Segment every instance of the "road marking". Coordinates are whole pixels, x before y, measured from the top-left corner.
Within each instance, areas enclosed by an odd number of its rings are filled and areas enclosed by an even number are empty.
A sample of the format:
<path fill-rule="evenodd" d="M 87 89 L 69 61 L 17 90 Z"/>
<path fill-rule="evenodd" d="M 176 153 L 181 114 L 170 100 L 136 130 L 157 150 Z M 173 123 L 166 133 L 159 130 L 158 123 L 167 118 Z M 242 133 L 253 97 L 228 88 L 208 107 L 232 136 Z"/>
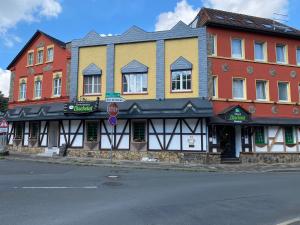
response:
<path fill-rule="evenodd" d="M 84 186 L 78 187 L 74 186 L 76 187 L 68 186 L 24 186 L 20 187 L 12 187 L 15 189 L 98 189 L 98 186 Z"/>
<path fill-rule="evenodd" d="M 298 217 L 293 219 L 277 224 L 278 225 L 286 225 L 295 224 L 296 225 L 296 222 L 300 222 L 300 217 Z"/>

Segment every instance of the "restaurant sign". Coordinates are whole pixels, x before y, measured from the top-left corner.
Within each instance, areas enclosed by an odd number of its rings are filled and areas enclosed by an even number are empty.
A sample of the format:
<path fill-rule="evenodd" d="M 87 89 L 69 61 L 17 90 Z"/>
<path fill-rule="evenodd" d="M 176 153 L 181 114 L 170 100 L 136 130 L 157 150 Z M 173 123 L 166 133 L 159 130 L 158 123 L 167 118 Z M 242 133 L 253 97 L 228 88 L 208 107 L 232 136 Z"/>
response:
<path fill-rule="evenodd" d="M 66 114 L 71 113 L 78 114 L 82 114 L 89 113 L 97 111 L 98 107 L 98 102 L 96 101 L 92 102 L 86 101 L 76 101 L 78 102 L 73 102 L 65 104 L 64 109 L 64 113 Z"/>
<path fill-rule="evenodd" d="M 235 122 L 236 123 L 240 123 L 249 121 L 249 114 L 241 108 L 239 107 L 237 107 L 232 110 L 228 111 L 225 115 L 225 119 L 229 121 Z"/>

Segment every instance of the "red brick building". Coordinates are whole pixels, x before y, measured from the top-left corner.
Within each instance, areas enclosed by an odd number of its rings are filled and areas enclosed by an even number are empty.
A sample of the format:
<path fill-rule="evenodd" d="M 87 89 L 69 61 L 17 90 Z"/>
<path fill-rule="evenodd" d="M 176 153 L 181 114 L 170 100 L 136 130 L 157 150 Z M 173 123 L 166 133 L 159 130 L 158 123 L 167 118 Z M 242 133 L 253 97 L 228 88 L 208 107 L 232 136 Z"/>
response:
<path fill-rule="evenodd" d="M 272 20 L 211 9 L 203 8 L 191 25 L 195 27 L 206 27 L 207 31 L 208 69 L 210 97 L 213 103 L 214 116 L 210 122 L 210 152 L 222 153 L 222 157 L 241 157 L 246 161 L 264 160 L 270 156 L 275 156 L 270 160 L 288 157 L 291 161 L 297 154 L 287 154 L 300 152 L 300 134 L 299 130 L 300 122 L 299 92 L 300 88 L 300 31 L 296 29 Z"/>
<path fill-rule="evenodd" d="M 33 104 L 42 104 L 58 102 L 68 102 L 68 76 L 67 76 L 70 57 L 70 51 L 67 47 L 67 44 L 51 36 L 40 31 L 37 31 L 18 54 L 9 65 L 7 69 L 11 71 L 12 75 L 11 81 L 9 101 L 9 108 L 11 109 L 17 106 L 25 106 Z"/>

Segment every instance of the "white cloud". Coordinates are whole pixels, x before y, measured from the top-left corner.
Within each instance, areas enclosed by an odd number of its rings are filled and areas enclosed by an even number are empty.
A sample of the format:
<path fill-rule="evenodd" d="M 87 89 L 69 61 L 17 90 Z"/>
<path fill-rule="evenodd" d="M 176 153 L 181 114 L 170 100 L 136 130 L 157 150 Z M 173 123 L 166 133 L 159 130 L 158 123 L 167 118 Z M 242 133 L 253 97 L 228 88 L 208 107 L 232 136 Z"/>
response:
<path fill-rule="evenodd" d="M 157 19 L 157 21 L 155 25 L 155 30 L 157 31 L 162 30 L 166 30 L 171 28 L 179 22 L 180 20 L 187 24 L 189 24 L 196 16 L 200 9 L 201 8 L 194 8 L 193 6 L 189 5 L 187 1 L 185 0 L 181 0 L 181 1 L 177 3 L 176 8 L 175 6 L 174 11 L 164 12 L 159 15 Z"/>
<path fill-rule="evenodd" d="M 242 0 L 225 0 L 227 1 L 221 0 L 202 0 L 203 3 L 205 7 L 213 8 L 228 11 L 256 16 L 274 19 L 274 13 L 287 14 L 289 1 L 287 0 L 247 0 L 248 1 Z M 279 18 L 282 19 L 288 19 L 286 18 Z M 276 19 L 279 16 L 275 16 Z"/>
<path fill-rule="evenodd" d="M 45 17 L 47 18 L 56 17 L 61 13 L 62 9 L 61 5 L 59 0 L 11 0 L 7 1 L 3 0 L 0 0 L 0 38 L 4 39 L 4 44 L 8 47 L 12 47 L 14 44 L 19 42 L 21 40 L 16 36 L 7 34 L 10 29 L 15 27 L 18 23 L 23 22 L 27 22 L 29 23 L 37 21 Z"/>
<path fill-rule="evenodd" d="M 10 79 L 11 72 L 8 70 L 3 70 L 1 67 L 0 70 L 0 90 L 4 95 L 4 96 L 8 97 L 9 93 Z"/>

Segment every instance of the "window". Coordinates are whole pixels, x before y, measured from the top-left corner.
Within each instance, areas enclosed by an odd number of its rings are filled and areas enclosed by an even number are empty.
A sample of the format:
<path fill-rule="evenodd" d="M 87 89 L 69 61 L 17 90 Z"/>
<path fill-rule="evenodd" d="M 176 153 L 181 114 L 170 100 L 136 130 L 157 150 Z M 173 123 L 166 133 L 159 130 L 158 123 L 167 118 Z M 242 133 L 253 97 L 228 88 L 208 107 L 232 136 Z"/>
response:
<path fill-rule="evenodd" d="M 243 58 L 243 43 L 242 39 L 232 39 L 231 44 L 232 54 L 232 58 L 236 58 L 239 59 Z"/>
<path fill-rule="evenodd" d="M 287 82 L 279 82 L 278 85 L 278 95 L 279 101 L 289 101 L 289 83 Z"/>
<path fill-rule="evenodd" d="M 286 63 L 286 46 L 281 44 L 277 44 L 276 47 L 276 62 L 279 63 Z"/>
<path fill-rule="evenodd" d="M 190 91 L 191 89 L 191 70 L 182 70 L 178 71 L 172 71 L 172 91 L 174 92 L 179 91 Z"/>
<path fill-rule="evenodd" d="M 234 78 L 233 81 L 233 98 L 236 99 L 244 99 L 246 98 L 245 93 L 245 80 L 241 78 Z"/>
<path fill-rule="evenodd" d="M 267 81 L 259 80 L 257 80 L 256 83 L 256 99 L 259 100 L 266 100 L 268 99 L 267 86 Z"/>
<path fill-rule="evenodd" d="M 210 54 L 213 55 L 217 55 L 217 48 L 216 35 L 210 35 L 210 43 L 209 41 L 210 49 Z"/>
<path fill-rule="evenodd" d="M 294 137 L 294 132 L 293 127 L 286 127 L 285 130 L 285 143 L 288 144 L 295 144 Z"/>
<path fill-rule="evenodd" d="M 85 95 L 94 94 L 100 94 L 101 90 L 101 83 L 100 85 L 101 80 L 99 75 L 93 75 L 91 76 L 84 76 L 84 93 Z"/>
<path fill-rule="evenodd" d="M 31 51 L 29 53 L 28 51 L 27 65 L 30 66 L 34 64 L 34 53 L 35 52 Z"/>
<path fill-rule="evenodd" d="M 88 142 L 93 142 L 97 141 L 98 137 L 98 123 L 96 122 L 87 122 L 87 137 L 86 137 Z"/>
<path fill-rule="evenodd" d="M 265 139 L 264 127 L 256 127 L 255 130 L 255 144 L 266 144 Z"/>
<path fill-rule="evenodd" d="M 255 51 L 255 60 L 258 61 L 265 61 L 266 57 L 265 56 L 265 43 L 261 42 L 255 42 L 254 53 Z"/>
<path fill-rule="evenodd" d="M 54 57 L 54 48 L 52 47 L 48 47 L 47 50 L 47 62 L 52 62 Z"/>
<path fill-rule="evenodd" d="M 15 134 L 14 139 L 22 139 L 23 133 L 23 123 L 16 123 L 15 126 Z"/>
<path fill-rule="evenodd" d="M 34 122 L 30 123 L 30 136 L 28 136 L 32 139 L 37 139 L 38 135 L 39 127 L 39 123 L 37 122 Z"/>
<path fill-rule="evenodd" d="M 296 51 L 297 65 L 300 66 L 300 47 L 298 47 Z"/>
<path fill-rule="evenodd" d="M 146 140 L 145 138 L 146 134 L 145 136 L 146 128 L 146 123 L 143 121 L 139 122 L 133 122 L 133 141 L 136 142 L 145 142 Z"/>
<path fill-rule="evenodd" d="M 217 81 L 218 83 L 218 81 L 216 76 L 213 76 L 212 79 L 212 97 L 216 97 L 214 98 L 218 97 L 218 89 L 217 91 L 218 87 Z"/>
<path fill-rule="evenodd" d="M 42 64 L 43 62 L 43 54 L 44 50 L 43 49 L 39 49 L 41 50 L 38 50 L 37 55 L 37 64 Z"/>
<path fill-rule="evenodd" d="M 25 100 L 26 98 L 26 83 L 27 82 L 23 81 L 20 83 L 19 98 L 21 100 Z"/>
<path fill-rule="evenodd" d="M 134 73 L 132 74 L 123 74 L 123 93 L 147 93 L 148 89 L 148 81 L 147 79 L 148 77 L 146 73 Z"/>
<path fill-rule="evenodd" d="M 61 78 L 57 77 L 59 78 L 55 78 L 53 84 L 53 95 L 56 96 L 60 96 L 61 94 Z"/>
<path fill-rule="evenodd" d="M 35 87 L 34 91 L 35 89 L 34 94 L 35 98 L 41 98 L 42 87 L 42 83 L 41 80 L 36 80 L 35 83 Z"/>

